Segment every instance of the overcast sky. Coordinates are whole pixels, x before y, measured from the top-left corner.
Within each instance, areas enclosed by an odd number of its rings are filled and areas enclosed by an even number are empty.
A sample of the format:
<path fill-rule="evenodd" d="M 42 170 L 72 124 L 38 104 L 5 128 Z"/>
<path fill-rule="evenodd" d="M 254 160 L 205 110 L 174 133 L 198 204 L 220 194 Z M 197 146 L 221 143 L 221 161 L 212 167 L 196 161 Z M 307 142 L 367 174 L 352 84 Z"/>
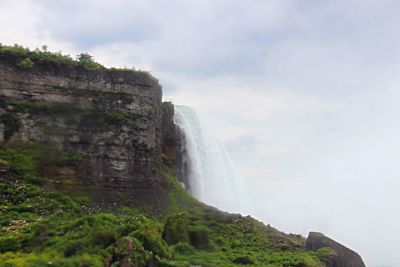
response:
<path fill-rule="evenodd" d="M 206 118 L 218 137 L 227 147 L 243 176 L 249 184 L 254 204 L 252 215 L 287 232 L 307 233 L 312 230 L 321 231 L 359 252 L 369 266 L 395 266 L 399 263 L 400 179 L 400 101 L 399 79 L 400 63 L 400 1 L 394 0 L 258 0 L 248 1 L 192 0 L 112 0 L 72 0 L 64 1 L 42 0 L 0 0 L 0 42 L 7 44 L 17 43 L 34 48 L 47 43 L 50 50 L 66 52 L 73 55 L 87 51 L 106 66 L 133 66 L 148 70 L 161 81 L 164 91 L 164 99 L 179 104 L 192 106 Z"/>

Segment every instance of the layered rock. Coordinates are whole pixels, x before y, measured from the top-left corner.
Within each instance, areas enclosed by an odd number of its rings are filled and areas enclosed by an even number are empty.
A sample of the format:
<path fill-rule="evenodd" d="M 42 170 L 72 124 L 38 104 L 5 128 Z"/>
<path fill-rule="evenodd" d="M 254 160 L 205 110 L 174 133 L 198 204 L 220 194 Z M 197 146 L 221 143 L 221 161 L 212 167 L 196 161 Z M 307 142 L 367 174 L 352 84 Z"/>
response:
<path fill-rule="evenodd" d="M 23 144 L 29 142 L 50 146 L 59 151 L 67 152 L 73 159 L 70 164 L 52 165 L 53 170 L 42 169 L 41 177 L 48 179 L 48 186 L 63 190 L 72 190 L 90 195 L 96 204 L 106 206 L 128 204 L 164 209 L 169 205 L 171 185 L 162 170 L 166 166 L 175 171 L 175 175 L 188 187 L 186 172 L 184 137 L 173 123 L 174 107 L 171 103 L 162 103 L 162 94 L 161 87 L 156 79 L 147 73 L 143 72 L 107 69 L 102 67 L 91 70 L 72 64 L 60 64 L 49 61 L 35 61 L 33 67 L 20 67 L 21 58 L 17 55 L 9 53 L 0 53 L 0 145 Z M 225 214 L 217 210 L 206 208 L 204 220 L 219 222 L 210 225 L 226 224 L 244 226 L 243 230 L 246 234 L 258 225 L 264 230 L 253 231 L 252 235 L 260 234 L 268 237 L 268 245 L 270 249 L 282 251 L 304 251 L 304 239 L 299 236 L 289 236 L 279 232 L 269 226 L 265 228 L 251 218 Z M 324 262 L 329 267 L 364 267 L 362 260 L 355 252 L 320 234 L 311 233 L 307 240 L 307 249 L 314 250 L 324 247 L 330 247 L 335 252 L 325 255 Z M 208 233 L 204 227 L 184 230 L 186 221 L 181 225 L 171 221 L 171 227 L 165 231 L 165 239 L 171 243 L 187 240 L 196 248 L 209 250 Z M 240 264 L 249 264 L 253 261 L 249 258 L 238 256 L 233 262 Z M 10 172 L 7 162 L 0 161 L 0 173 Z M 200 208 L 198 202 L 179 204 Z M 52 158 L 53 154 L 43 155 Z"/>
<path fill-rule="evenodd" d="M 80 163 L 73 166 L 63 166 L 58 169 L 58 184 L 63 188 L 76 188 L 88 191 L 98 203 L 132 202 L 161 207 L 167 204 L 167 183 L 160 173 L 161 152 L 167 150 L 164 146 L 169 135 L 164 133 L 163 129 L 171 129 L 173 110 L 163 108 L 161 87 L 156 79 L 145 72 L 106 69 L 102 68 L 91 70 L 78 66 L 48 62 L 35 62 L 34 68 L 22 68 L 18 65 L 19 57 L 13 54 L 1 53 L 0 61 L 0 142 L 10 143 L 32 141 L 50 144 L 60 150 L 71 151 L 80 155 L 82 159 Z M 168 155 L 173 158 L 174 150 Z"/>
<path fill-rule="evenodd" d="M 330 247 L 333 251 L 325 256 L 323 260 L 327 267 L 366 267 L 362 259 L 357 253 L 337 242 L 331 239 L 320 233 L 314 232 L 310 232 L 306 242 L 306 248 L 310 250 L 317 250 L 326 247 Z"/>

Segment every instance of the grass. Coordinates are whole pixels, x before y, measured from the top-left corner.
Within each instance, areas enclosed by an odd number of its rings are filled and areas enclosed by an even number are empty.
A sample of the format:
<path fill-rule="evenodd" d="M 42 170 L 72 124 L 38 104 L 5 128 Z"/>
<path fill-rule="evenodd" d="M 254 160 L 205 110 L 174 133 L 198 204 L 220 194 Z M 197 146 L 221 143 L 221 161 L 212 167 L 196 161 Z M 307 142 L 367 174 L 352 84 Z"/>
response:
<path fill-rule="evenodd" d="M 133 99 L 133 95 L 129 93 L 122 91 L 116 91 L 96 90 L 84 89 L 68 86 L 53 86 L 54 89 L 67 92 L 72 95 L 78 97 L 84 97 L 91 98 L 93 102 L 99 105 L 103 105 L 106 110 L 107 108 L 106 103 L 115 103 L 128 104 L 132 103 Z"/>
<path fill-rule="evenodd" d="M 313 252 L 305 250 L 305 238 L 294 235 L 287 235 L 269 226 L 263 224 L 249 217 L 244 217 L 223 212 L 199 202 L 191 197 L 181 186 L 168 169 L 164 169 L 163 174 L 170 183 L 172 188 L 169 193 L 170 209 L 167 216 L 163 218 L 165 224 L 163 236 L 170 245 L 175 253 L 176 266 L 200 265 L 205 266 L 239 266 L 243 265 L 256 266 L 308 266 L 313 267 L 324 266 L 321 260 L 330 251 L 329 249 Z"/>
<path fill-rule="evenodd" d="M 28 142 L 26 144 L 0 145 L 0 266 L 106 266 L 118 266 L 129 260 L 136 266 L 232 266 L 267 266 L 271 267 L 306 266 L 311 267 L 324 266 L 320 260 L 331 250 L 325 249 L 315 252 L 305 250 L 304 237 L 286 235 L 251 218 L 222 212 L 198 202 L 187 193 L 167 168 L 160 166 L 160 170 L 169 183 L 169 208 L 160 214 L 148 213 L 132 207 L 120 207 L 111 212 L 99 208 L 86 197 L 44 190 L 46 181 L 42 176 L 52 168 L 66 164 L 75 164 L 84 159 L 73 152 L 61 151 L 42 143 Z M 36 177 L 39 183 L 31 177 Z"/>
<path fill-rule="evenodd" d="M 60 188 L 68 182 L 58 178 L 57 168 L 76 166 L 87 160 L 75 151 L 60 151 L 48 144 L 30 141 L 23 143 L 12 143 L 4 142 L 0 144 L 0 267 L 50 266 L 119 266 L 131 262 L 133 266 L 234 266 L 301 267 L 323 267 L 321 260 L 332 251 L 326 247 L 314 252 L 305 250 L 305 240 L 302 236 L 288 235 L 251 218 L 223 212 L 197 201 L 182 187 L 169 168 L 158 161 L 158 171 L 168 183 L 168 209 L 157 211 L 151 207 L 117 207 L 111 211 L 100 208 L 86 196 L 76 192 L 64 193 L 50 190 L 48 184 L 54 179 L 60 180 Z M 135 96 L 122 92 L 106 92 L 58 86 L 53 90 L 65 91 L 74 96 L 92 98 L 98 109 L 81 109 L 69 104 L 53 104 L 38 102 L 0 100 L 0 107 L 7 111 L 0 115 L 1 122 L 5 125 L 5 137 L 6 141 L 21 127 L 20 114 L 26 114 L 53 119 L 64 118 L 66 124 L 78 125 L 90 133 L 96 130 L 114 130 L 124 125 L 135 126 L 140 115 L 108 108 L 107 103 L 130 104 Z M 28 70 L 39 64 L 71 65 L 78 66 L 91 70 L 103 67 L 94 61 L 90 55 L 82 54 L 76 59 L 60 53 L 47 52 L 47 48 L 32 51 L 24 47 L 0 45 L 0 54 L 12 54 L 18 58 L 17 67 Z M 47 133 L 62 134 L 52 123 L 41 122 Z"/>
<path fill-rule="evenodd" d="M 50 104 L 42 102 L 18 101 L 12 101 L 7 103 L 11 108 L 11 110 L 15 113 L 7 113 L 0 115 L 0 119 L 6 126 L 6 139 L 12 136 L 12 134 L 18 130 L 19 126 L 19 119 L 13 114 L 18 113 L 28 113 L 32 115 L 45 115 L 53 118 L 60 117 L 65 117 L 65 122 L 71 124 L 78 124 L 84 127 L 89 128 L 106 129 L 112 127 L 125 125 L 134 126 L 136 125 L 136 121 L 141 115 L 136 113 L 117 110 L 108 110 L 91 108 L 93 109 L 85 108 L 85 109 L 76 107 L 71 104 L 63 103 L 58 103 Z"/>
<path fill-rule="evenodd" d="M 48 192 L 39 185 L 31 183 L 23 177 L 40 173 L 43 162 L 42 154 L 51 152 L 58 154 L 45 144 L 28 144 L 20 147 L 0 147 L 0 154 L 1 164 L 9 167 L 7 172 L 0 172 L 0 266 L 47 266 L 49 261 L 56 266 L 104 266 L 105 259 L 115 263 L 128 256 L 141 267 L 150 262 L 172 257 L 171 250 L 162 238 L 162 225 L 128 208 L 113 214 L 94 209 L 87 199 L 70 196 L 56 192 Z M 55 165 L 77 161 L 77 157 L 70 154 L 60 153 L 55 162 L 45 164 Z M 129 246 L 134 246 L 135 253 L 129 251 Z"/>

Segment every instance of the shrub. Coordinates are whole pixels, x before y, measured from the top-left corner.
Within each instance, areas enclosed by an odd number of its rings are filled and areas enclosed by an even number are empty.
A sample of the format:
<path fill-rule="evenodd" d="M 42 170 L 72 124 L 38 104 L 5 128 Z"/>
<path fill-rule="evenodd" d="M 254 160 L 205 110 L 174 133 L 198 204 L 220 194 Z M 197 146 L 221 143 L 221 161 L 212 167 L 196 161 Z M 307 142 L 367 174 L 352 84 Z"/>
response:
<path fill-rule="evenodd" d="M 247 255 L 243 255 L 245 256 L 240 256 L 234 259 L 233 262 L 233 263 L 243 265 L 247 265 L 254 264 L 254 260 L 249 256 Z"/>
<path fill-rule="evenodd" d="M 93 69 L 97 69 L 102 67 L 102 65 L 94 61 L 93 57 L 90 55 L 86 53 L 82 53 L 78 55 L 77 55 L 76 59 L 77 59 L 78 64 L 83 67 L 90 70 Z"/>
<path fill-rule="evenodd" d="M 0 53 L 5 53 L 14 55 L 24 59 L 21 60 L 18 65 L 24 68 L 32 68 L 34 65 L 34 63 L 50 63 L 54 65 L 67 65 L 80 66 L 86 69 L 91 70 L 102 68 L 104 68 L 103 66 L 94 60 L 92 56 L 86 53 L 82 53 L 77 55 L 75 59 L 68 55 L 63 54 L 61 51 L 55 52 L 48 51 L 47 45 L 43 45 L 41 49 L 37 48 L 35 50 L 31 50 L 22 46 L 15 44 L 12 46 L 0 44 Z M 133 72 L 133 71 L 147 73 L 149 72 L 142 70 L 136 70 L 134 67 L 130 68 L 124 67 L 122 68 L 110 68 L 110 71 L 124 71 Z"/>
<path fill-rule="evenodd" d="M 20 246 L 21 241 L 19 237 L 15 236 L 11 236 L 9 237 L 4 237 L 0 238 L 0 253 L 1 253 L 9 251 L 15 251 L 19 249 L 21 245 Z"/>
<path fill-rule="evenodd" d="M 189 230 L 189 236 L 190 244 L 194 247 L 200 249 L 208 249 L 210 248 L 209 239 L 209 235 L 207 227 L 200 225 L 196 225 L 198 226 L 191 227 Z"/>
<path fill-rule="evenodd" d="M 14 115 L 10 113 L 5 113 L 0 115 L 0 122 L 4 124 L 5 128 L 4 132 L 4 136 L 5 140 L 7 140 L 11 138 L 13 134 L 19 130 L 21 124 L 19 118 Z"/>
<path fill-rule="evenodd" d="M 188 242 L 188 222 L 189 224 L 188 217 L 185 215 L 187 214 L 179 213 L 178 214 L 172 215 L 168 217 L 164 227 L 163 235 L 163 239 L 169 244 L 176 244 L 179 242 Z"/>
<path fill-rule="evenodd" d="M 12 54 L 22 56 L 26 56 L 30 52 L 29 49 L 19 45 L 15 44 L 12 46 L 8 46 L 2 45 L 0 48 L 0 52 L 3 52 Z"/>
<path fill-rule="evenodd" d="M 92 232 L 91 232 L 93 244 L 105 247 L 114 242 L 118 239 L 118 236 L 115 224 L 117 223 L 117 219 L 114 215 L 110 214 L 105 214 L 101 213 L 95 215 L 91 218 L 93 221 L 91 228 L 92 228 Z"/>
<path fill-rule="evenodd" d="M 22 176 L 23 180 L 27 182 L 27 183 L 39 185 L 43 185 L 45 181 L 44 180 L 43 178 L 36 176 L 32 174 L 26 174 Z"/>
<path fill-rule="evenodd" d="M 25 69 L 29 69 L 33 68 L 34 64 L 34 62 L 28 57 L 23 59 L 18 63 L 18 66 Z"/>
<path fill-rule="evenodd" d="M 173 248 L 174 251 L 179 254 L 186 255 L 190 255 L 194 254 L 195 251 L 193 247 L 190 245 L 186 243 L 177 243 Z"/>
<path fill-rule="evenodd" d="M 50 109 L 48 104 L 44 103 L 35 102 L 23 101 L 13 101 L 15 102 L 11 102 L 10 104 L 16 112 L 28 112 L 34 114 L 50 114 Z"/>

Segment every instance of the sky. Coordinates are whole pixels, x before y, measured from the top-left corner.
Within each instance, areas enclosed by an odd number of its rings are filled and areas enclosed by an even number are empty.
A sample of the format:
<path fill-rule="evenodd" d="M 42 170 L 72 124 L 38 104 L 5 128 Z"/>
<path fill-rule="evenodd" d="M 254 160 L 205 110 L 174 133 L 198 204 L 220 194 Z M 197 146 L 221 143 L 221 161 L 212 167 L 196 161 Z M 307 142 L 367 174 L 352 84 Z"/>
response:
<path fill-rule="evenodd" d="M 208 122 L 220 140 L 224 143 L 247 183 L 252 197 L 253 205 L 249 211 L 253 216 L 286 232 L 300 233 L 306 236 L 309 231 L 320 231 L 360 253 L 368 266 L 379 267 L 395 266 L 400 260 L 398 250 L 400 211 L 400 176 L 400 122 L 400 91 L 398 87 L 400 67 L 400 0 L 255 0 L 251 1 L 237 0 L 226 1 L 218 0 L 129 0 L 72 0 L 66 1 L 36 0 L 0 0 L 0 42 L 7 44 L 16 43 L 33 48 L 46 44 L 51 51 L 61 51 L 73 55 L 83 52 L 89 53 L 106 66 L 134 67 L 150 71 L 163 84 L 164 100 L 194 107 Z"/>

